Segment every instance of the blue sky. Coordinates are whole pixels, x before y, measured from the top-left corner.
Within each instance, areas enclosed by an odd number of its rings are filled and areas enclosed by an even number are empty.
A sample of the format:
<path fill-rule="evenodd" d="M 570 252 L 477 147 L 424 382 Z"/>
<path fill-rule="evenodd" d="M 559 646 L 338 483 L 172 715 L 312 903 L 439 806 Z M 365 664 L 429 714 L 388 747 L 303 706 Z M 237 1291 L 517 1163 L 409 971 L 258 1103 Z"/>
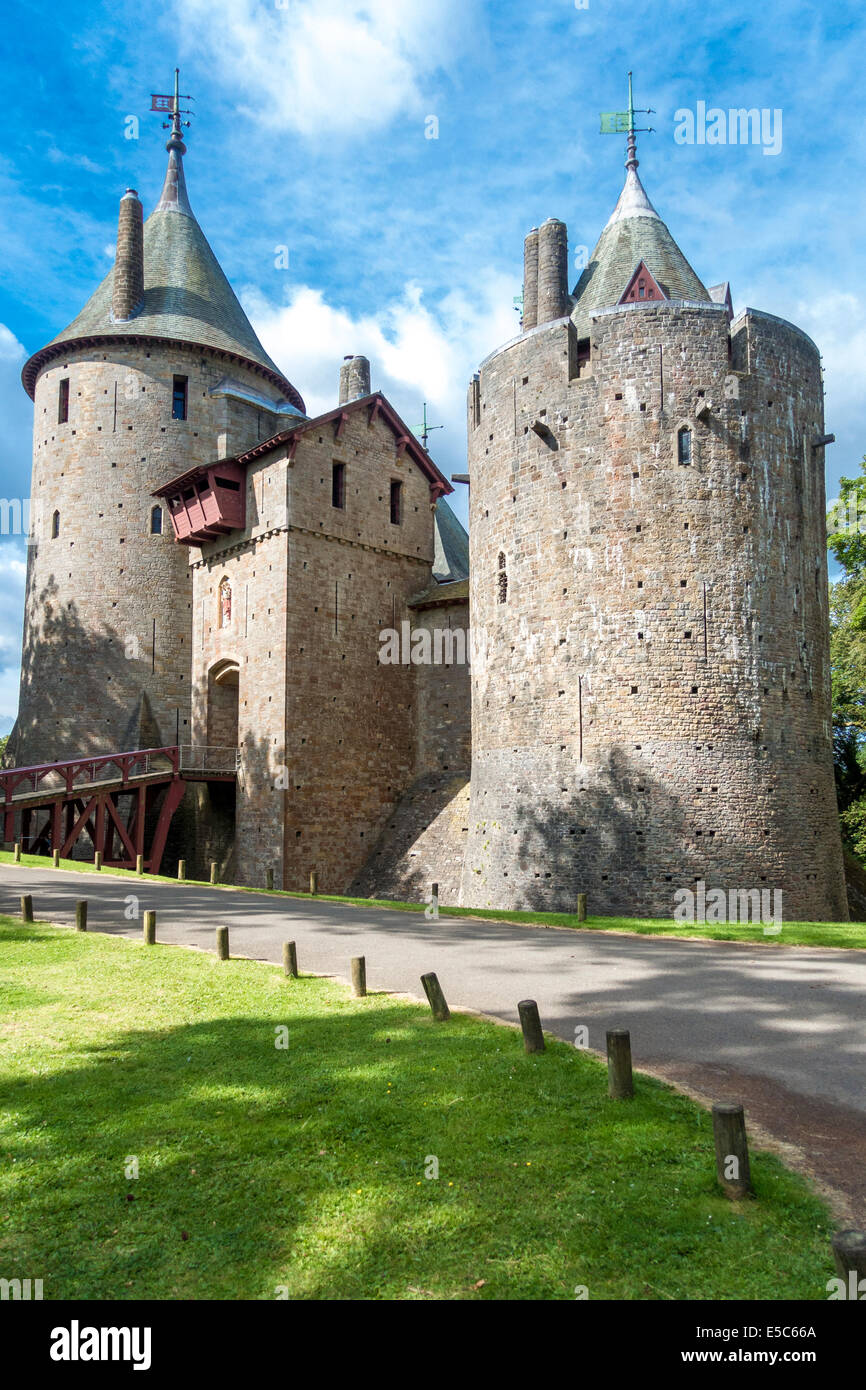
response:
<path fill-rule="evenodd" d="M 865 186 L 858 145 L 865 19 L 861 5 L 840 0 L 831 7 L 777 0 L 709 6 L 689 0 L 533 0 L 532 5 L 476 0 L 270 0 L 152 0 L 147 4 L 82 0 L 73 7 L 7 2 L 3 83 L 7 137 L 0 161 L 0 213 L 5 273 L 0 291 L 0 497 L 28 496 L 31 406 L 18 381 L 21 362 L 69 323 L 112 262 L 118 196 L 132 183 L 149 211 L 158 196 L 166 160 L 160 117 L 149 112 L 151 91 L 169 91 L 175 64 L 195 109 L 185 169 L 195 213 L 266 346 L 315 411 L 334 404 L 339 361 L 347 352 L 366 352 L 373 364 L 373 380 L 413 425 L 426 397 L 430 419 L 447 427 L 431 436 L 431 450 L 446 473 L 465 469 L 464 388 L 478 361 L 517 329 L 512 299 L 521 289 L 523 235 L 549 215 L 567 221 L 570 247 L 593 246 L 621 190 L 622 137 L 599 135 L 598 113 L 625 105 L 627 71 L 634 68 L 636 105 L 655 107 L 654 134 L 640 137 L 641 176 L 658 211 L 705 284 L 731 281 L 736 311 L 750 305 L 793 320 L 815 339 L 825 358 L 828 427 L 839 441 L 827 451 L 829 497 L 866 451 L 866 296 L 860 271 Z M 706 106 L 782 110 L 783 142 L 775 157 L 752 145 L 683 145 L 674 141 L 675 111 Z M 25 546 L 0 536 L 0 733 L 15 719 Z M 289 248 L 289 269 L 276 268 L 281 245 Z M 139 117 L 139 139 L 129 139 L 130 116 Z"/>

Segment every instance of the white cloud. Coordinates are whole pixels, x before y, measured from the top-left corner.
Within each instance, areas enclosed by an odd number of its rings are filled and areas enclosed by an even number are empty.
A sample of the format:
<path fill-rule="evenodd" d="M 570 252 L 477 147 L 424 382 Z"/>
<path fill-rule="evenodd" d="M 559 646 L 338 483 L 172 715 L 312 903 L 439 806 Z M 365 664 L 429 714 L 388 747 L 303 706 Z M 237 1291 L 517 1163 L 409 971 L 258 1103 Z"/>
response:
<path fill-rule="evenodd" d="M 0 361 L 5 362 L 9 361 L 22 363 L 26 355 L 26 350 L 7 326 L 0 322 Z"/>
<path fill-rule="evenodd" d="M 446 476 L 466 469 L 466 389 L 481 359 L 519 331 L 512 303 L 515 287 L 511 277 L 489 268 L 476 276 L 472 294 L 454 290 L 432 310 L 425 305 L 420 287 L 409 282 L 398 299 L 383 305 L 376 313 L 353 318 L 348 311 L 328 304 L 320 291 L 302 285 L 295 289 L 288 305 L 274 306 L 253 289 L 242 296 L 262 345 L 303 394 L 309 414 L 323 413 L 337 405 L 339 366 L 347 354 L 363 354 L 371 360 L 372 389 L 381 389 L 411 428 L 420 421 L 423 401 L 427 400 L 429 421 L 447 427 L 430 435 L 430 452 Z M 450 502 L 465 520 L 465 496 L 460 488 Z"/>
<path fill-rule="evenodd" d="M 26 573 L 26 550 L 23 542 L 0 544 L 0 588 L 3 596 L 0 605 L 0 734 L 9 732 L 16 716 L 18 705 L 25 577 Z"/>
<path fill-rule="evenodd" d="M 860 460 L 866 452 L 866 312 L 866 298 L 855 293 L 832 290 L 799 303 L 792 317 L 794 322 L 813 338 L 822 354 L 826 392 L 825 417 L 827 430 L 836 434 L 837 443 L 827 451 L 827 494 L 831 499 L 838 492 L 837 481 L 840 476 L 858 476 Z"/>
<path fill-rule="evenodd" d="M 268 6 L 251 0 L 223 0 L 216 17 L 212 0 L 184 0 L 179 10 L 183 32 L 189 35 L 189 55 L 197 62 L 210 61 L 224 82 L 247 100 L 258 125 L 316 136 L 383 128 L 400 113 L 425 114 L 422 84 L 436 70 L 453 62 L 468 29 L 476 0 L 370 0 L 364 5 L 342 0 L 272 0 Z"/>
<path fill-rule="evenodd" d="M 20 368 L 28 353 L 6 325 L 0 323 L 0 417 L 4 422 L 3 450 L 0 454 L 0 492 L 3 498 L 26 501 L 30 488 L 30 447 L 32 407 L 20 383 Z M 26 547 L 23 539 L 9 539 L 0 544 L 0 733 L 8 732 L 17 712 L 19 675 L 26 566 Z"/>

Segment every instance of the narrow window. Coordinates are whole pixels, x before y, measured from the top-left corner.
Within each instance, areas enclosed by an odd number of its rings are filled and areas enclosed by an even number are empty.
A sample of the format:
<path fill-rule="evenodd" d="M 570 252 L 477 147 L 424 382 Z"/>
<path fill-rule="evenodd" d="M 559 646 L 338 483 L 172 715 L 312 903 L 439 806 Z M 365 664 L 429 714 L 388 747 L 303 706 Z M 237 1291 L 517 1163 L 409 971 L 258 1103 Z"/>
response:
<path fill-rule="evenodd" d="M 332 464 L 332 506 L 339 509 L 343 509 L 345 505 L 345 464 L 337 462 Z"/>
<path fill-rule="evenodd" d="M 218 625 L 221 629 L 229 627 L 232 621 L 232 593 L 231 584 L 227 576 L 223 576 L 220 582 L 218 590 L 219 608 L 219 618 Z"/>
<path fill-rule="evenodd" d="M 402 517 L 402 482 L 397 480 L 392 480 L 390 487 L 390 517 L 391 523 L 397 525 L 401 523 Z"/>
<path fill-rule="evenodd" d="M 677 438 L 677 453 L 679 465 L 684 466 L 690 465 L 692 461 L 691 438 L 691 431 L 686 428 L 682 428 L 678 431 Z"/>
<path fill-rule="evenodd" d="M 645 282 L 640 280 L 639 285 L 639 298 L 644 299 L 646 296 Z"/>
<path fill-rule="evenodd" d="M 51 530 L 51 538 L 56 538 L 59 536 L 60 528 L 60 515 L 59 511 L 55 510 L 52 517 Z"/>
<path fill-rule="evenodd" d="M 68 423 L 69 415 L 69 378 L 61 379 L 59 384 L 58 405 L 58 423 Z"/>
<path fill-rule="evenodd" d="M 162 506 L 156 505 L 151 509 L 150 526 L 150 531 L 152 535 L 161 535 L 163 528 L 163 519 Z"/>
<path fill-rule="evenodd" d="M 506 558 L 504 553 L 500 552 L 498 558 L 498 602 L 503 603 L 507 602 L 507 593 L 508 583 L 506 569 Z"/>
<path fill-rule="evenodd" d="M 187 415 L 188 377 L 175 375 L 173 379 L 172 419 L 185 420 Z"/>

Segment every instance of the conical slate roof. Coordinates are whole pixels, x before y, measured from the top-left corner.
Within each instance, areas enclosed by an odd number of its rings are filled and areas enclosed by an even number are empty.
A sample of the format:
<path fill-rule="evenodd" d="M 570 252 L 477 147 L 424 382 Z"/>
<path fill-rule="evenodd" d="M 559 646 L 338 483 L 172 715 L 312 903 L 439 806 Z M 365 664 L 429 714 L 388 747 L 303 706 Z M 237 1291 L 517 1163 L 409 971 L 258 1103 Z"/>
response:
<path fill-rule="evenodd" d="M 625 185 L 616 206 L 573 292 L 577 302 L 571 314 L 580 337 L 588 337 L 590 332 L 589 316 L 592 311 L 617 305 L 637 264 L 643 260 L 668 299 L 711 302 L 708 292 L 682 253 L 648 197 L 637 173 L 637 159 L 629 160 Z"/>
<path fill-rule="evenodd" d="M 439 583 L 447 583 L 467 578 L 469 573 L 469 539 L 467 533 L 455 514 L 443 497 L 437 501 L 434 516 L 434 558 L 432 572 L 434 579 Z"/>
<path fill-rule="evenodd" d="M 182 342 L 217 350 L 257 367 L 300 411 L 305 409 L 301 396 L 266 354 L 194 216 L 187 196 L 181 153 L 183 146 L 176 148 L 169 141 L 169 162 L 160 202 L 144 225 L 144 299 L 140 308 L 127 320 L 115 322 L 112 313 L 113 267 L 71 324 L 26 364 L 21 377 L 31 396 L 40 367 L 65 345 L 82 340 L 98 338 L 149 338 Z"/>

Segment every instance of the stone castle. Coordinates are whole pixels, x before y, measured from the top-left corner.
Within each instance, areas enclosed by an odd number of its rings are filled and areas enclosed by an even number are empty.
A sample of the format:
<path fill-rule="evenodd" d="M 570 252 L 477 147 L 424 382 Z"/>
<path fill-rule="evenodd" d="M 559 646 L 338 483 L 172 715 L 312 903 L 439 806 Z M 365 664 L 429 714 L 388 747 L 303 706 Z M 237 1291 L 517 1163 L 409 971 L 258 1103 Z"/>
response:
<path fill-rule="evenodd" d="M 624 191 L 571 293 L 565 224 L 551 218 L 525 238 L 522 331 L 480 364 L 468 394 L 469 538 L 444 500 L 453 487 L 381 392 L 371 390 L 367 358 L 344 360 L 335 408 L 311 418 L 299 393 L 264 351 L 198 225 L 186 193 L 180 120 L 175 101 L 163 194 L 146 224 L 133 189 L 121 198 L 115 266 L 70 326 L 24 365 L 23 382 L 35 402 L 32 505 L 20 709 L 5 761 L 18 766 L 175 744 L 238 767 L 231 779 L 190 782 L 172 827 L 165 866 L 184 856 L 192 873 L 216 859 L 224 880 L 305 889 L 314 869 L 320 890 L 417 899 L 437 880 L 444 903 L 570 911 L 582 890 L 596 912 L 670 916 L 675 890 L 699 880 L 728 889 L 782 888 L 787 918 L 845 920 L 847 909 L 832 769 L 821 363 L 814 343 L 789 322 L 749 309 L 734 317 L 728 285 L 705 289 L 643 191 L 631 132 Z M 434 659 L 413 661 L 405 647 L 425 633 Z M 384 659 L 382 632 L 402 634 L 401 658 Z M 471 626 L 472 672 L 459 649 Z"/>

